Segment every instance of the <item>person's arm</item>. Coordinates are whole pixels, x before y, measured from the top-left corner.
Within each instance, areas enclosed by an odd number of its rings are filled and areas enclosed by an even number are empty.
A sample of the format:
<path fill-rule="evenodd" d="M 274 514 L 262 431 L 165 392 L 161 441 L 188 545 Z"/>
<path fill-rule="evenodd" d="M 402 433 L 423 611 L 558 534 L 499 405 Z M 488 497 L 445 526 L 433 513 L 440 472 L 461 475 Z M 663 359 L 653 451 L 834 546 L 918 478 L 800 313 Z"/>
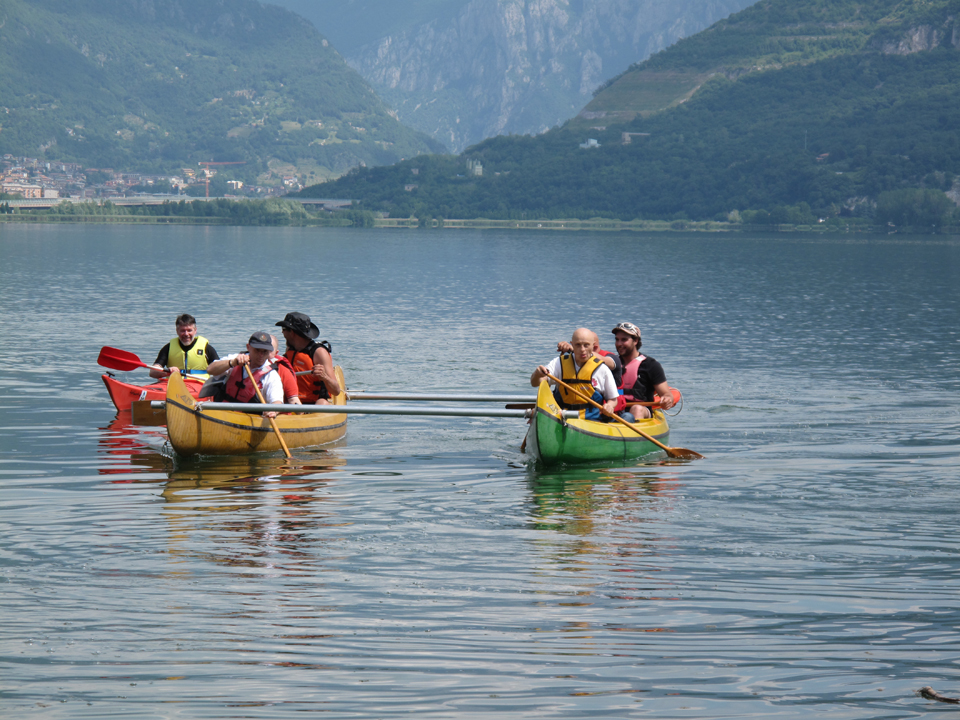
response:
<path fill-rule="evenodd" d="M 312 371 L 313 375 L 324 383 L 331 399 L 340 393 L 341 390 L 335 374 L 330 353 L 320 346 L 315 351 L 313 360 L 314 364 Z"/>
<path fill-rule="evenodd" d="M 675 405 L 673 394 L 670 387 L 666 381 L 664 381 L 654 387 L 655 392 L 659 395 L 661 399 L 660 403 L 663 409 L 669 409 Z"/>
<path fill-rule="evenodd" d="M 573 353 L 573 346 L 569 342 L 565 341 L 561 341 L 557 343 L 557 351 L 562 354 L 567 353 Z"/>
<path fill-rule="evenodd" d="M 212 345 L 208 343 L 205 350 L 205 355 L 208 365 L 213 362 L 219 359 L 219 355 Z"/>
<path fill-rule="evenodd" d="M 233 367 L 239 366 L 249 362 L 249 356 L 245 354 L 238 355 L 232 354 L 224 358 L 219 359 L 208 365 L 206 372 L 210 375 L 220 375 L 226 372 Z"/>
<path fill-rule="evenodd" d="M 534 371 L 531 376 L 530 381 L 531 386 L 538 387 L 543 379 L 546 378 L 549 371 L 546 366 L 540 365 Z"/>
<path fill-rule="evenodd" d="M 608 412 L 613 413 L 619 397 L 619 392 L 616 386 L 612 373 L 607 367 L 598 369 L 599 378 L 602 385 L 601 391 L 604 401 L 602 405 Z"/>
<path fill-rule="evenodd" d="M 169 343 L 160 350 L 153 366 L 149 371 L 150 377 L 160 379 L 169 377 L 170 373 L 165 367 L 167 364 L 169 356 Z"/>

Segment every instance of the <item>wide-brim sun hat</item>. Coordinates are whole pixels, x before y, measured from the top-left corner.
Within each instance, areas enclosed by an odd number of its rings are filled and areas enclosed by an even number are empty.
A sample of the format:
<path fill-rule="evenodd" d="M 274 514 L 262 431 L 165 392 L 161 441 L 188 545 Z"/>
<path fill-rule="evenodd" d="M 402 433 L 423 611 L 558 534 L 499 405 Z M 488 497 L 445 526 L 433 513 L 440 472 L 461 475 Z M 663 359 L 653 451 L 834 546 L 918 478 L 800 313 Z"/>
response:
<path fill-rule="evenodd" d="M 286 313 L 285 318 L 281 321 L 276 323 L 276 325 L 290 330 L 308 339 L 316 339 L 319 335 L 319 329 L 310 319 L 308 315 L 297 312 Z"/>

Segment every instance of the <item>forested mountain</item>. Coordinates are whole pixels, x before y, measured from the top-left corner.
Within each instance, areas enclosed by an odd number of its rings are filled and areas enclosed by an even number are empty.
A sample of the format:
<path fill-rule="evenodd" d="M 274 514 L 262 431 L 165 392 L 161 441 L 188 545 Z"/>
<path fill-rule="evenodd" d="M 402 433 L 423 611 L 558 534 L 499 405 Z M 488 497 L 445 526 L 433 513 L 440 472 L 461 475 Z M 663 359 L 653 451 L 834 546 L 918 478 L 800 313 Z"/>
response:
<path fill-rule="evenodd" d="M 233 174 L 250 179 L 263 174 L 296 173 L 314 182 L 338 175 L 359 164 L 383 164 L 442 148 L 436 142 L 397 123 L 376 95 L 310 23 L 287 10 L 249 0 L 0 0 L 0 152 L 116 169 L 164 172 L 205 160 L 246 162 Z"/>
<path fill-rule="evenodd" d="M 410 0 L 401 3 L 391 0 L 273 0 L 304 14 L 318 26 L 407 124 L 430 134 L 456 151 L 497 134 L 542 132 L 574 116 L 590 98 L 592 93 L 606 78 L 756 0 Z"/>
<path fill-rule="evenodd" d="M 722 218 L 735 211 L 757 220 L 812 222 L 841 215 L 886 214 L 894 200 L 934 202 L 941 217 L 960 168 L 960 0 L 765 0 L 641 63 L 596 97 L 619 92 L 606 117 L 581 117 L 539 137 L 498 137 L 470 148 L 461 158 L 429 157 L 387 168 L 355 172 L 322 189 L 324 194 L 361 199 L 368 209 L 447 217 L 515 217 Z M 653 74 L 708 74 L 682 104 L 668 92 L 651 90 L 642 79 Z M 467 163 L 482 165 L 482 177 L 468 172 Z M 649 99 L 659 91 L 661 110 Z"/>

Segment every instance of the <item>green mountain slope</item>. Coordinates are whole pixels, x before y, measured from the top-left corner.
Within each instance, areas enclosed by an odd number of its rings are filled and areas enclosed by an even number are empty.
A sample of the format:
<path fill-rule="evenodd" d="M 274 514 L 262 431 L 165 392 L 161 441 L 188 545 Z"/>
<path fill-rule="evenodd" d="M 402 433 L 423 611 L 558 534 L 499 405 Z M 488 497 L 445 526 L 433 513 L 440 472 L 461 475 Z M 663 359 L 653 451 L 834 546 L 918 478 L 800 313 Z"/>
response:
<path fill-rule="evenodd" d="M 734 80 L 744 75 L 859 53 L 909 54 L 951 41 L 952 25 L 946 21 L 952 11 L 943 12 L 952 3 L 923 0 L 822 0 L 789 4 L 762 0 L 754 5 L 673 46 L 644 63 L 638 63 L 603 85 L 582 112 L 582 119 L 593 122 L 604 117 L 608 123 L 632 119 L 636 114 L 647 115 L 684 102 L 706 81 L 718 74 Z"/>
<path fill-rule="evenodd" d="M 434 141 L 397 123 L 369 87 L 309 23 L 288 11 L 247 0 L 0 0 L 0 152 L 128 170 L 168 172 L 201 160 L 246 161 L 236 175 L 249 178 L 271 170 L 325 180 L 361 163 L 382 164 L 441 148 Z"/>
<path fill-rule="evenodd" d="M 636 116 L 618 126 L 596 118 L 586 130 L 582 119 L 538 137 L 499 137 L 472 147 L 460 158 L 436 158 L 412 180 L 410 168 L 427 164 L 422 160 L 348 175 L 322 192 L 361 199 L 371 209 L 449 217 L 525 217 L 716 218 L 735 210 L 764 210 L 776 217 L 806 222 L 842 214 L 870 213 L 882 193 L 918 187 L 950 192 L 960 169 L 960 42 L 960 1 L 898 2 L 879 0 L 859 3 L 857 12 L 871 23 L 843 53 L 838 50 L 847 40 L 818 44 L 812 33 L 804 38 L 803 58 L 758 72 L 714 73 L 687 101 L 662 111 Z M 850 31 L 851 3 L 828 4 L 817 0 L 770 0 L 739 15 L 762 13 L 759 35 L 739 31 L 735 42 L 715 27 L 650 59 L 632 72 L 696 72 L 759 57 L 743 48 L 794 47 L 781 37 L 798 30 L 798 18 L 824 13 L 824 23 Z M 465 160 L 482 161 L 483 178 L 466 176 Z M 580 148 L 588 136 L 599 141 L 599 147 Z M 610 86 L 610 91 L 629 77 L 628 73 Z M 625 145 L 623 132 L 633 133 Z M 402 189 L 414 181 L 416 190 Z"/>

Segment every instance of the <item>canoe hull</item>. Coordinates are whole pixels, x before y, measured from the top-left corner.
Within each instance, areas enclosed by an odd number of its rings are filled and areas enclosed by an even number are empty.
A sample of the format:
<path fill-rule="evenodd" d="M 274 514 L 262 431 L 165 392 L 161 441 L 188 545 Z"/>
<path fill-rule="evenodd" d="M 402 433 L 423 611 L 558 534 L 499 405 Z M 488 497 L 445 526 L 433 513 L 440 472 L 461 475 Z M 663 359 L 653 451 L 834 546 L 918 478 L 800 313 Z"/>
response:
<path fill-rule="evenodd" d="M 526 443 L 527 452 L 546 465 L 570 464 L 590 462 L 609 462 L 630 461 L 649 456 L 665 455 L 664 450 L 618 422 L 604 423 L 582 419 L 562 420 L 559 408 L 546 381 L 539 388 L 536 410 L 528 431 Z M 658 409 L 653 417 L 635 423 L 636 427 L 666 445 L 669 439 L 669 428 L 665 416 Z"/>
<path fill-rule="evenodd" d="M 179 455 L 241 455 L 263 452 L 275 452 L 281 450 L 279 442 L 268 420 L 262 415 L 213 409 L 215 404 L 206 402 L 202 411 L 196 411 L 196 400 L 190 395 L 179 375 L 169 381 L 166 397 L 167 432 L 172 447 Z M 276 420 L 284 440 L 289 448 L 307 447 L 335 442 L 345 436 L 347 414 L 328 414 L 277 415 Z M 332 400 L 332 404 L 345 404 L 346 397 L 342 393 Z M 341 370 L 337 366 L 336 371 L 342 388 L 344 384 Z"/>
<path fill-rule="evenodd" d="M 102 379 L 114 404 L 118 411 L 130 412 L 132 403 L 141 400 L 164 400 L 166 395 L 167 383 L 166 379 L 147 385 L 136 385 L 119 381 L 114 377 L 104 374 Z M 185 385 L 191 395 L 196 398 L 204 382 L 192 379 L 187 379 Z"/>

